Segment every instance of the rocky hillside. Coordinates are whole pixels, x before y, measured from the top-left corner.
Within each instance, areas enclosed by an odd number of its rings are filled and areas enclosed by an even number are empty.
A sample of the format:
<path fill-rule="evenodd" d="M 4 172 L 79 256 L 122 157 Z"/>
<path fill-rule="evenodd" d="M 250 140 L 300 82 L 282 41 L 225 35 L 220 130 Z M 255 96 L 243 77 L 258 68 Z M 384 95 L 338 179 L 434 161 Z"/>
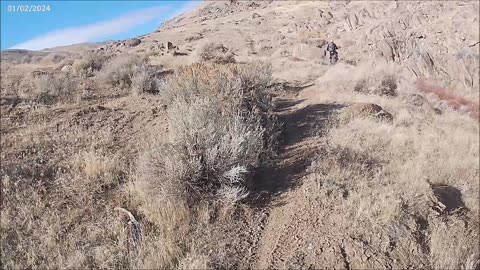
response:
<path fill-rule="evenodd" d="M 210 41 L 221 43 L 234 53 L 240 61 L 255 59 L 268 59 L 280 68 L 293 58 L 321 63 L 323 50 L 315 49 L 323 46 L 327 40 L 333 39 L 341 47 L 340 51 L 341 59 L 347 63 L 358 63 L 383 59 L 401 65 L 407 69 L 407 74 L 416 78 L 423 77 L 440 80 L 443 84 L 478 89 L 478 3 L 470 1 L 457 2 L 453 1 L 442 3 L 416 1 L 400 2 L 396 1 L 354 2 L 345 2 L 273 1 L 268 2 L 240 1 L 232 3 L 225 2 L 207 2 L 196 9 L 169 21 L 160 26 L 156 32 L 139 38 L 140 43 L 133 50 L 128 45 L 118 51 L 156 52 L 162 47 L 162 43 L 169 41 L 178 46 L 180 52 L 190 54 L 203 42 Z M 479 98 L 472 92 L 470 97 L 475 100 Z"/>

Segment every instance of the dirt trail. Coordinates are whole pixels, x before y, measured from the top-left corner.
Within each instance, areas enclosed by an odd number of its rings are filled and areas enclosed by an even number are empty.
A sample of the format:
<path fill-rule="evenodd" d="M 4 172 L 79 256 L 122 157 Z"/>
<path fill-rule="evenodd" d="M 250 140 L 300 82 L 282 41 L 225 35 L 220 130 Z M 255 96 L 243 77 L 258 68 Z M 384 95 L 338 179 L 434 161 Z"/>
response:
<path fill-rule="evenodd" d="M 277 99 L 277 107 L 276 114 L 283 125 L 282 143 L 277 157 L 272 161 L 271 165 L 260 171 L 256 178 L 263 181 L 256 186 L 257 193 L 263 194 L 262 200 L 258 202 L 259 206 L 268 210 L 268 217 L 265 221 L 263 232 L 256 249 L 256 261 L 252 268 L 263 269 L 273 267 L 289 267 L 282 263 L 285 258 L 289 257 L 288 252 L 291 247 L 286 241 L 285 236 L 296 238 L 302 234 L 301 229 L 297 226 L 299 216 L 313 214 L 304 212 L 297 208 L 298 202 L 302 203 L 302 195 L 298 188 L 301 184 L 302 179 L 306 174 L 312 160 L 318 152 L 318 148 L 322 134 L 325 130 L 330 115 L 342 106 L 336 105 L 320 104 L 306 105 L 304 100 L 298 98 L 298 93 L 303 88 L 297 88 L 296 93 L 292 93 Z M 304 224 L 308 226 L 302 229 L 312 230 L 314 224 Z M 313 85 L 305 88 L 317 87 Z"/>

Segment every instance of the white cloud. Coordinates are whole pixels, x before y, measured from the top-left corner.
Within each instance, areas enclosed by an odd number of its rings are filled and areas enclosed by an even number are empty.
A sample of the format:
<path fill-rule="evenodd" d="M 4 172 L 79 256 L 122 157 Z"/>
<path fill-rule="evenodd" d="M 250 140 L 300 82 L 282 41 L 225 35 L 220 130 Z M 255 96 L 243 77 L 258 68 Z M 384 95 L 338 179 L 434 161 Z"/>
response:
<path fill-rule="evenodd" d="M 80 43 L 87 42 L 110 36 L 116 34 L 127 32 L 136 26 L 141 25 L 156 18 L 161 18 L 166 16 L 169 9 L 167 6 L 158 6 L 140 10 L 108 20 L 87 25 L 67 28 L 50 32 L 11 47 L 11 49 L 18 49 L 37 50 Z M 188 3 L 179 8 L 182 12 L 187 8 L 191 7 L 191 3 Z"/>

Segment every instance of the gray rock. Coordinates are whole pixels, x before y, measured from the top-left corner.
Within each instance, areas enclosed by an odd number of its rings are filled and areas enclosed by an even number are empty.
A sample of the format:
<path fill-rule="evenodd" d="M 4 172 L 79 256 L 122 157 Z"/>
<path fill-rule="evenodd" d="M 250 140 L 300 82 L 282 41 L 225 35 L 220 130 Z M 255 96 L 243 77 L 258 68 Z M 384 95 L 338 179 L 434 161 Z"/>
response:
<path fill-rule="evenodd" d="M 73 69 L 72 65 L 66 65 L 62 67 L 61 70 L 62 72 L 69 73 L 73 71 Z"/>
<path fill-rule="evenodd" d="M 139 45 L 141 42 L 141 40 L 136 38 L 133 38 L 126 41 L 126 46 L 130 47 L 134 47 Z"/>

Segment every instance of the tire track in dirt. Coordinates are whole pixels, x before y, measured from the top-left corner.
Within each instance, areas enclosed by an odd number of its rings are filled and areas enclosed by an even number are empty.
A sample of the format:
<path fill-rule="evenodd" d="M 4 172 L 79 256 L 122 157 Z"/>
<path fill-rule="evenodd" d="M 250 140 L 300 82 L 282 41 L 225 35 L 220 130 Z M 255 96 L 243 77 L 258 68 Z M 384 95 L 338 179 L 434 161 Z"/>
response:
<path fill-rule="evenodd" d="M 297 223 L 302 214 L 296 206 L 301 195 L 297 189 L 306 173 L 312 159 L 316 155 L 322 132 L 324 131 L 330 115 L 342 106 L 321 104 L 306 105 L 292 93 L 276 99 L 277 107 L 276 114 L 284 126 L 279 154 L 269 165 L 258 172 L 255 179 L 262 179 L 262 183 L 257 183 L 255 189 L 258 193 L 267 194 L 258 202 L 258 206 L 268 211 L 268 216 L 265 221 L 264 228 L 254 255 L 256 259 L 252 267 L 256 269 L 265 269 L 271 267 L 287 266 L 283 260 L 288 257 L 287 253 L 294 243 L 285 243 L 291 239 L 298 239 Z M 308 215 L 312 213 L 302 213 Z"/>

